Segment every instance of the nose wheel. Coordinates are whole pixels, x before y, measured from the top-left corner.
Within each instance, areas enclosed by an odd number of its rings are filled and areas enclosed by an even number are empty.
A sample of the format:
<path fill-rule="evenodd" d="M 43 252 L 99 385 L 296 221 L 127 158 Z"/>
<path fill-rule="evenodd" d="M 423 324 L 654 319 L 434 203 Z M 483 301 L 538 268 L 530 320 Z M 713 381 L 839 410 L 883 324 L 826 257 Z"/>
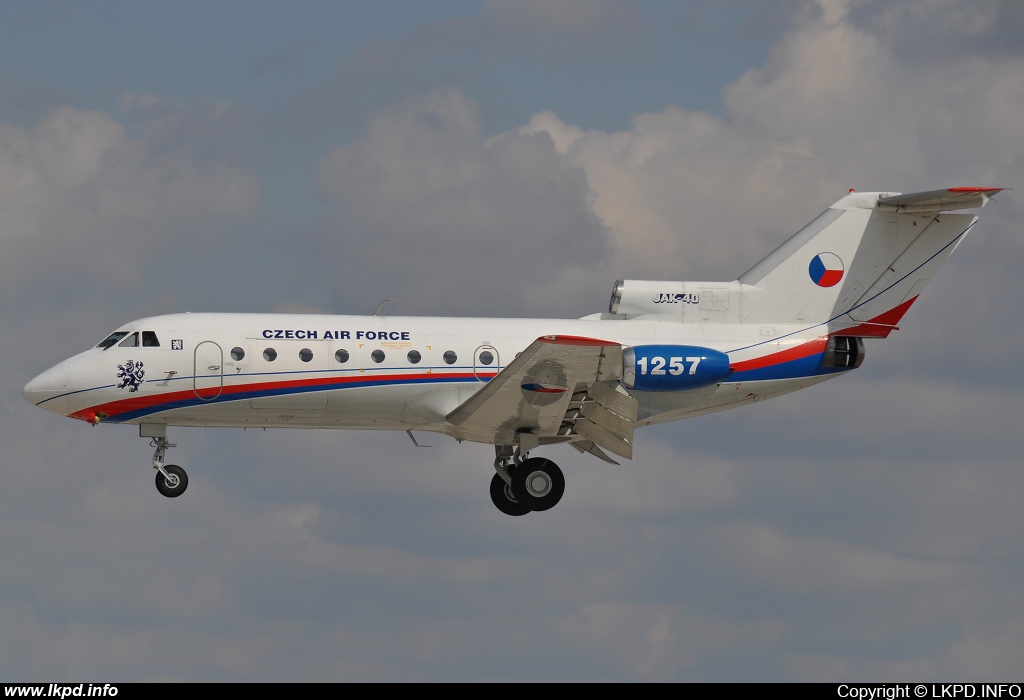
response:
<path fill-rule="evenodd" d="M 164 497 L 173 498 L 179 496 L 186 490 L 188 483 L 187 473 L 178 465 L 164 465 L 164 458 L 168 449 L 177 445 L 169 443 L 165 435 L 163 436 L 156 436 L 152 438 L 151 444 L 155 449 L 152 460 L 153 468 L 157 470 L 155 477 L 156 488 Z"/>
<path fill-rule="evenodd" d="M 188 478 L 185 470 L 176 465 L 167 465 L 155 475 L 155 482 L 157 490 L 165 497 L 172 498 L 179 496 L 186 490 L 188 483 Z"/>

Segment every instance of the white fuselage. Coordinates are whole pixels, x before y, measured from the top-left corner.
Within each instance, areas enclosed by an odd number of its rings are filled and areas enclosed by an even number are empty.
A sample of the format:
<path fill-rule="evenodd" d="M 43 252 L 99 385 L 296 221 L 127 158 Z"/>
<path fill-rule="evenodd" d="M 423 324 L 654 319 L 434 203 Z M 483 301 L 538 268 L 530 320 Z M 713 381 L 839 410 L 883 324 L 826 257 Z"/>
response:
<path fill-rule="evenodd" d="M 726 353 L 734 370 L 723 382 L 683 391 L 630 391 L 639 403 L 637 426 L 663 422 L 728 408 L 799 389 L 837 375 L 835 369 L 818 369 L 828 331 L 825 326 L 689 323 L 593 317 L 578 320 L 186 313 L 140 319 L 122 327 L 125 338 L 106 348 L 94 347 L 46 371 L 25 387 L 26 398 L 51 411 L 92 422 L 241 427 L 287 427 L 440 431 L 460 439 L 490 442 L 494 436 L 471 434 L 446 422 L 445 417 L 540 336 L 556 334 L 602 339 L 628 346 L 663 345 L 701 346 Z"/>

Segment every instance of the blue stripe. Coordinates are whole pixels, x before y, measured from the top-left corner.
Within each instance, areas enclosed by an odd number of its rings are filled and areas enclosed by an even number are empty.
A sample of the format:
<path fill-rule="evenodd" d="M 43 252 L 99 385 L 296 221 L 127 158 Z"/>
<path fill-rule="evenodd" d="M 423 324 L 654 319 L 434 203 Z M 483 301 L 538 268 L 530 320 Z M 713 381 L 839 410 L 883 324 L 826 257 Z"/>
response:
<path fill-rule="evenodd" d="M 852 368 L 840 367 L 822 367 L 821 363 L 825 353 L 819 353 L 813 355 L 769 366 L 743 371 L 734 371 L 725 381 L 733 382 L 786 379 L 824 375 L 845 371 Z"/>
<path fill-rule="evenodd" d="M 215 399 L 205 400 L 195 396 L 176 401 L 170 401 L 147 407 L 121 413 L 104 420 L 105 423 L 123 423 L 146 416 L 167 411 L 195 406 L 244 401 L 252 399 L 309 393 L 320 391 L 339 391 L 349 389 L 386 386 L 434 384 L 479 383 L 476 378 L 455 378 L 440 376 L 436 378 L 399 379 L 385 380 L 368 379 L 364 381 L 293 387 L 285 387 L 263 390 L 256 390 L 237 393 L 226 396 L 222 394 Z"/>

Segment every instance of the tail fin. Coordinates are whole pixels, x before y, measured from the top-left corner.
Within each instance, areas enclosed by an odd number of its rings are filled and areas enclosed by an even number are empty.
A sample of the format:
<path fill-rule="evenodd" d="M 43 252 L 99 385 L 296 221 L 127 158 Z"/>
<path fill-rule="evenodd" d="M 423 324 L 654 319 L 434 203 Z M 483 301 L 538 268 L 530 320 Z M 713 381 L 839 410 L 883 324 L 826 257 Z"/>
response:
<path fill-rule="evenodd" d="M 743 321 L 750 323 L 828 323 L 830 332 L 839 335 L 886 337 L 978 218 L 974 215 L 941 213 L 949 210 L 981 207 L 1002 188 L 956 188 L 912 194 L 876 193 L 849 193 L 738 279 L 743 289 Z"/>

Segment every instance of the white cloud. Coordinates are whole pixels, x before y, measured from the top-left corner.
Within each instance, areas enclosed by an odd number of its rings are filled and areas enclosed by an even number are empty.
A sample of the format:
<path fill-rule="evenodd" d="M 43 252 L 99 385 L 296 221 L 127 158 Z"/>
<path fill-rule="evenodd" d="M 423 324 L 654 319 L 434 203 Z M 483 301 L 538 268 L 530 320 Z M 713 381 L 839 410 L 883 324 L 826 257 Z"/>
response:
<path fill-rule="evenodd" d="M 0 284 L 9 293 L 34 286 L 40 290 L 40 274 L 63 285 L 98 284 L 111 288 L 131 288 L 139 284 L 144 266 L 152 264 L 152 257 L 179 248 L 210 243 L 199 227 L 252 214 L 259 202 L 256 182 L 241 171 L 212 164 L 202 165 L 172 156 L 153 156 L 145 142 L 131 138 L 120 124 L 104 113 L 67 107 L 55 111 L 31 128 L 0 123 L 0 237 L 6 250 L 0 266 Z"/>
<path fill-rule="evenodd" d="M 485 141 L 481 139 L 477 105 L 453 88 L 410 101 L 402 109 L 379 114 L 363 138 L 328 155 L 320 166 L 320 187 L 338 204 L 336 218 L 317 234 L 316 248 L 345 260 L 350 273 L 338 285 L 346 300 L 368 289 L 382 290 L 369 298 L 385 296 L 402 300 L 390 313 L 486 313 L 497 308 L 518 308 L 549 316 L 553 309 L 581 306 L 584 290 L 604 289 L 611 280 L 594 271 L 604 269 L 608 246 L 607 233 L 589 209 L 589 191 L 580 169 L 560 161 L 548 136 L 509 134 Z"/>
<path fill-rule="evenodd" d="M 726 114 L 723 118 L 670 105 L 660 112 L 635 116 L 629 132 L 584 131 L 548 112 L 537 113 L 518 133 L 549 133 L 566 162 L 583 169 L 596 196 L 594 210 L 612 232 L 616 254 L 613 266 L 618 276 L 676 279 L 734 278 L 849 189 L 909 191 L 965 184 L 992 185 L 1011 180 L 1024 164 L 1024 131 L 1017 116 L 1024 101 L 1024 57 L 1017 53 L 912 66 L 902 61 L 885 39 L 854 23 L 847 13 L 847 3 L 822 3 L 822 12 L 805 11 L 791 32 L 773 48 L 767 65 L 749 70 L 725 91 Z M 928 24 L 914 28 L 918 33 L 934 31 Z"/>

